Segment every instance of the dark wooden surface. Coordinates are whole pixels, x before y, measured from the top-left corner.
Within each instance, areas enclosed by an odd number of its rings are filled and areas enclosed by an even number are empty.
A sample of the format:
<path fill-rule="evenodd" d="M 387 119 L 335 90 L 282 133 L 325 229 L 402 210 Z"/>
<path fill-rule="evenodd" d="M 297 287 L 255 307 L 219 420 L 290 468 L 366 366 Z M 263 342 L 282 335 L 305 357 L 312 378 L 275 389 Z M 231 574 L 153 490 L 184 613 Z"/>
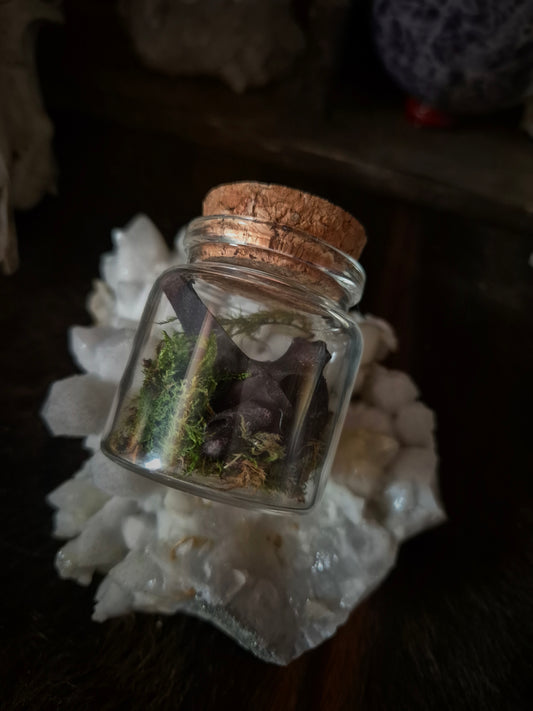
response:
<path fill-rule="evenodd" d="M 533 680 L 533 554 L 531 368 L 533 357 L 531 235 L 362 192 L 318 173 L 284 169 L 221 149 L 198 148 L 168 136 L 117 127 L 62 112 L 56 116 L 60 193 L 18 219 L 22 268 L 13 277 L 0 279 L 1 344 L 1 494 L 0 708 L 5 709 L 246 709 L 395 711 L 527 709 Z M 95 584 L 87 589 L 58 579 L 52 562 L 59 543 L 51 539 L 51 514 L 44 495 L 71 475 L 86 456 L 77 440 L 50 437 L 38 415 L 50 383 L 75 371 L 67 349 L 66 330 L 72 324 L 89 323 L 84 304 L 102 252 L 110 248 L 109 230 L 143 210 L 156 222 L 169 241 L 182 223 L 199 212 L 203 192 L 220 181 L 246 178 L 278 181 L 320 193 L 352 211 L 366 225 L 370 240 L 362 260 L 369 278 L 361 309 L 389 319 L 398 331 L 402 348 L 391 362 L 409 371 L 420 385 L 424 400 L 437 411 L 443 499 L 449 515 L 448 523 L 409 542 L 402 548 L 396 568 L 380 588 L 356 610 L 334 638 L 282 669 L 257 660 L 208 624 L 179 615 L 168 618 L 138 614 L 100 624 L 90 621 Z"/>

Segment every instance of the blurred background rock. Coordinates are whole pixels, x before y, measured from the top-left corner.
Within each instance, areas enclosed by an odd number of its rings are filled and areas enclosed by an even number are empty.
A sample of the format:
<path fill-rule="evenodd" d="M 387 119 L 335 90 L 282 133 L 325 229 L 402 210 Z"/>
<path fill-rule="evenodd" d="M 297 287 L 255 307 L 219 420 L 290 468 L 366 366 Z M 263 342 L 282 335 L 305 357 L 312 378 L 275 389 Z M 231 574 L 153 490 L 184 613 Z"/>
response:
<path fill-rule="evenodd" d="M 526 0 L 427 3 L 414 0 L 271 0 L 67 0 L 61 5 L 65 21 L 59 26 L 47 25 L 37 38 L 37 60 L 45 103 L 52 116 L 91 116 L 201 144 L 221 147 L 310 173 L 340 176 L 351 185 L 470 215 L 481 215 L 500 224 L 529 229 L 533 226 L 533 147 L 526 138 L 532 122 L 522 105 L 532 91 L 533 37 L 533 6 Z M 7 259 L 8 233 L 15 234 L 7 204 L 26 208 L 54 185 L 50 151 L 51 125 L 39 105 L 39 91 L 33 68 L 34 19 L 43 15 L 60 18 L 56 2 L 11 0 L 0 5 L 3 16 L 16 16 L 18 24 L 5 21 L 0 31 L 0 53 L 6 56 L 2 77 L 13 68 L 13 51 L 20 51 L 16 82 L 2 107 L 3 122 L 2 155 L 0 244 L 6 268 L 13 270 L 17 258 Z M 411 124 L 435 128 L 422 132 L 413 129 Z M 20 190 L 21 175 L 25 176 L 26 192 Z"/>

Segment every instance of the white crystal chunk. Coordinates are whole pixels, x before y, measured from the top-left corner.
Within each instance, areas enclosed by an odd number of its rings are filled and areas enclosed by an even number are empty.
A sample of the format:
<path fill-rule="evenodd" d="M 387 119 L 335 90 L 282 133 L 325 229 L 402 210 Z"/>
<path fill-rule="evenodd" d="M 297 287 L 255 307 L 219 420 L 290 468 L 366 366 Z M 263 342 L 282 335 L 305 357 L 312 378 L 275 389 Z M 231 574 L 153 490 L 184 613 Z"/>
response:
<path fill-rule="evenodd" d="M 88 327 L 74 326 L 69 333 L 69 342 L 71 351 L 78 365 L 84 370 L 95 374 L 106 380 L 118 383 L 124 371 L 132 346 L 135 330 L 126 328 L 114 328 L 110 326 L 98 326 Z"/>
<path fill-rule="evenodd" d="M 412 446 L 430 447 L 433 440 L 433 434 L 435 427 L 435 418 L 434 414 L 427 406 L 420 402 L 414 402 L 403 406 L 398 413 L 395 420 L 395 430 L 400 440 L 407 445 Z"/>
<path fill-rule="evenodd" d="M 184 261 L 181 233 L 171 254 L 154 225 L 143 215 L 113 234 L 114 249 L 101 260 L 102 281 L 96 280 L 87 304 L 97 326 L 71 328 L 70 347 L 77 364 L 87 372 L 54 383 L 41 413 L 53 434 L 85 437 L 84 446 L 91 454 L 80 471 L 50 494 L 47 501 L 55 508 L 55 535 L 69 539 L 57 554 L 56 566 L 60 575 L 87 585 L 96 573 L 104 576 L 96 594 L 93 619 L 100 621 L 135 610 L 168 614 L 183 612 L 205 618 L 262 659 L 283 665 L 331 636 L 358 603 L 387 575 L 395 561 L 399 542 L 445 518 L 438 497 L 433 413 L 418 400 L 418 389 L 407 374 L 377 364 L 398 345 L 392 328 L 381 319 L 356 317 L 365 341 L 363 361 L 328 484 L 319 507 L 306 516 L 273 516 L 206 501 L 163 486 L 119 466 L 99 452 L 99 442 L 115 388 L 129 354 L 134 329 L 155 276 L 172 263 Z M 283 339 L 272 340 L 265 358 L 284 348 Z"/>
<path fill-rule="evenodd" d="M 411 378 L 407 374 L 400 371 L 390 370 L 378 365 L 373 365 L 371 370 L 366 379 L 364 387 L 365 390 L 363 398 L 370 404 L 390 414 L 395 414 L 405 405 L 416 400 L 419 394 L 418 389 Z"/>
<path fill-rule="evenodd" d="M 41 413 L 52 433 L 57 436 L 81 436 L 100 433 L 104 427 L 114 394 L 115 388 L 114 384 L 102 380 L 98 377 L 93 375 L 75 375 L 55 382 L 50 389 L 47 399 Z"/>

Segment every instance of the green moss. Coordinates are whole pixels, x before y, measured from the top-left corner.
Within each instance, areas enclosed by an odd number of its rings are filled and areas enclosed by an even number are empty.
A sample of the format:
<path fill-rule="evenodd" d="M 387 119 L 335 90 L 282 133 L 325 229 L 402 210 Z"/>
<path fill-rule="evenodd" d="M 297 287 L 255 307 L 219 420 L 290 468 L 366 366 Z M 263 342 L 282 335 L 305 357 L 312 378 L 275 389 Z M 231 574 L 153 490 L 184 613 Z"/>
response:
<path fill-rule="evenodd" d="M 205 417 L 210 411 L 209 402 L 218 384 L 213 372 L 213 365 L 216 355 L 216 340 L 213 334 L 207 339 L 190 338 L 181 332 L 176 332 L 171 335 L 163 331 L 163 337 L 157 348 L 155 358 L 143 361 L 143 384 L 131 407 L 117 446 L 128 450 L 136 456 L 153 454 L 159 457 L 166 466 L 184 468 L 188 471 L 194 469 L 198 464 L 205 428 Z"/>
<path fill-rule="evenodd" d="M 262 311 L 252 314 L 244 314 L 223 319 L 218 320 L 228 334 L 232 337 L 240 335 L 246 335 L 253 338 L 258 331 L 264 326 L 270 325 L 283 326 L 294 328 L 304 334 L 311 336 L 312 332 L 311 325 L 308 318 L 304 315 L 289 311 L 279 310 Z"/>
<path fill-rule="evenodd" d="M 243 380 L 250 375 L 246 372 L 217 374 L 215 365 L 217 353 L 217 341 L 214 333 L 206 338 L 191 337 L 179 331 L 170 334 L 164 331 L 154 357 L 143 362 L 143 382 L 138 395 L 131 402 L 127 417 L 111 443 L 116 452 L 140 463 L 147 458 L 159 458 L 164 471 L 216 479 L 220 488 L 234 488 L 249 487 L 281 492 L 300 500 L 304 495 L 307 478 L 322 457 L 321 445 L 313 442 L 287 461 L 286 450 L 280 435 L 269 432 L 249 432 L 242 417 L 235 447 L 225 460 L 214 461 L 203 456 L 202 449 L 205 438 L 207 422 L 214 413 L 212 405 L 232 380 Z"/>
<path fill-rule="evenodd" d="M 147 412 L 146 423 L 140 443 L 144 450 L 161 452 L 160 458 L 169 466 L 185 465 L 186 470 L 194 469 L 197 465 L 205 428 L 205 416 L 209 411 L 209 402 L 218 384 L 213 374 L 213 365 L 216 354 L 216 341 L 213 334 L 207 339 L 192 339 L 177 331 L 171 336 L 165 333 L 154 362 L 146 362 L 144 369 L 145 379 L 139 396 L 140 410 Z M 157 383 L 157 392 L 153 387 L 153 382 Z"/>

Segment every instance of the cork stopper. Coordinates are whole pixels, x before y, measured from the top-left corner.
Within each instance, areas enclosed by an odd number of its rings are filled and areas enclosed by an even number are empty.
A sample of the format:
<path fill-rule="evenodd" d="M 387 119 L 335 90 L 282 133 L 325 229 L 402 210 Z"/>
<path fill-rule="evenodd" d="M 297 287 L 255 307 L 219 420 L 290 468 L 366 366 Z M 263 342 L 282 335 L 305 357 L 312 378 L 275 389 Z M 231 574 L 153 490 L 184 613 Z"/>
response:
<path fill-rule="evenodd" d="M 203 203 L 203 216 L 222 215 L 248 217 L 301 231 L 332 246 L 358 260 L 366 242 L 366 235 L 363 226 L 351 215 L 341 208 L 320 197 L 281 185 L 255 182 L 237 182 L 216 186 L 205 197 Z M 303 245 L 294 237 L 283 240 L 282 250 L 288 254 L 301 254 Z M 317 253 L 318 262 L 322 261 Z M 254 240 L 252 231 L 250 238 Z M 315 244 L 314 251 L 318 250 Z"/>

